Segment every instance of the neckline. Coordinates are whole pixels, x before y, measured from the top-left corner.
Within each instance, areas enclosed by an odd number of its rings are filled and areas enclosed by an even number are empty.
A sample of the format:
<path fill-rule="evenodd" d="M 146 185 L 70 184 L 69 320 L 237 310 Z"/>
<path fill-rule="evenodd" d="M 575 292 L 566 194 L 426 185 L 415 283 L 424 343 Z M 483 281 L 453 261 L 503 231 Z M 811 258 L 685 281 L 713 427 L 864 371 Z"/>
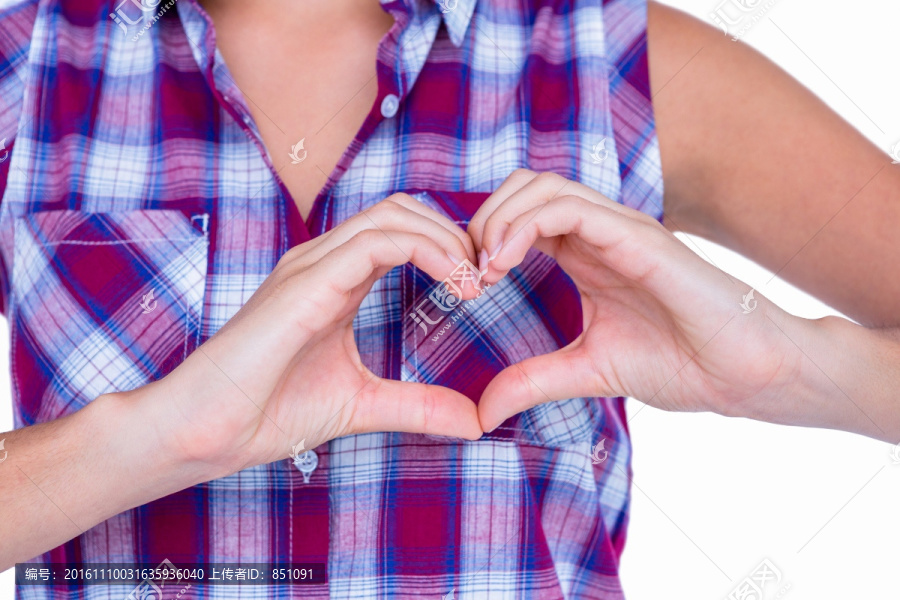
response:
<path fill-rule="evenodd" d="M 251 113 L 247 110 L 250 121 L 235 117 L 240 127 L 250 128 L 255 143 L 280 191 L 280 212 L 285 220 L 286 230 L 284 251 L 296 245 L 310 240 L 334 226 L 329 218 L 328 205 L 333 191 L 371 135 L 383 119 L 380 108 L 385 97 L 392 94 L 400 97 L 399 75 L 390 66 L 399 61 L 398 53 L 400 36 L 411 20 L 404 2 L 379 2 L 381 9 L 394 17 L 394 22 L 379 42 L 376 51 L 376 73 L 363 85 L 368 86 L 373 78 L 377 80 L 378 90 L 375 99 L 366 116 L 313 200 L 308 217 L 304 219 L 295 199 L 272 162 L 270 150 L 257 133 L 258 129 Z M 214 68 L 221 68 L 233 83 L 234 79 L 222 55 L 218 50 L 216 39 L 216 30 L 212 19 L 198 0 L 190 0 L 190 3 L 206 23 L 205 41 L 211 54 L 207 63 L 207 76 L 216 96 L 229 113 L 233 113 L 234 109 L 219 90 L 213 72 Z M 232 98 L 246 109 L 246 102 L 242 92 L 235 82 L 234 87 L 241 98 Z"/>

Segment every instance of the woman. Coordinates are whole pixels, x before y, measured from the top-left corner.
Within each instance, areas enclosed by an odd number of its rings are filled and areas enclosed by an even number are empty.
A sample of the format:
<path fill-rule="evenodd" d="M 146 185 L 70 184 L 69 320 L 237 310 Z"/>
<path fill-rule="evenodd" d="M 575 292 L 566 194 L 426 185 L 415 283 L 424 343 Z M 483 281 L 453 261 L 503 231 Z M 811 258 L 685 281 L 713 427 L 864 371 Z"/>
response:
<path fill-rule="evenodd" d="M 896 245 L 887 236 L 900 211 L 900 176 L 886 157 L 783 72 L 749 49 L 672 9 L 631 0 L 514 3 L 416 0 L 240 3 L 233 0 L 181 0 L 174 6 L 38 0 L 18 3 L 2 12 L 2 136 L 7 139 L 1 217 L 5 312 L 10 318 L 16 429 L 6 435 L 2 483 L 2 567 L 44 553 L 37 562 L 312 564 L 312 582 L 297 589 L 272 580 L 255 594 L 313 597 L 517 597 L 622 598 L 617 568 L 627 525 L 629 454 L 623 395 L 671 410 L 703 410 L 776 422 L 843 429 L 895 442 L 900 436 L 900 418 L 888 393 L 898 381 Z M 687 250 L 669 230 L 695 232 L 742 252 L 855 318 L 808 321 L 789 315 Z M 152 580 L 141 586 L 19 585 L 22 597 L 164 594 Z M 239 595 L 240 586 L 194 585 L 180 597 Z"/>

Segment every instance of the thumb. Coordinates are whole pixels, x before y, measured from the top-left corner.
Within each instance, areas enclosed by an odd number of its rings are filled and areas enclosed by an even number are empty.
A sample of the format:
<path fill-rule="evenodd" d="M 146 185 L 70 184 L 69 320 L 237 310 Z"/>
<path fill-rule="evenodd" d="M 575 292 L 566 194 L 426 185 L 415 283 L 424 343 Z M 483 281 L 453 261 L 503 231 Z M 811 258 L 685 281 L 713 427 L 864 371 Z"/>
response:
<path fill-rule="evenodd" d="M 483 434 L 479 424 L 476 405 L 467 397 L 446 387 L 420 383 L 402 382 L 377 378 L 359 394 L 350 425 L 352 433 L 362 433 L 392 431 L 457 437 L 472 440 L 478 440 Z"/>
<path fill-rule="evenodd" d="M 481 396 L 478 407 L 478 413 L 482 429 L 489 433 L 509 417 L 537 405 L 548 402 L 586 396 L 602 395 L 603 387 L 590 360 L 579 344 L 580 337 L 571 344 L 552 353 L 526 359 L 502 370 L 489 384 Z"/>

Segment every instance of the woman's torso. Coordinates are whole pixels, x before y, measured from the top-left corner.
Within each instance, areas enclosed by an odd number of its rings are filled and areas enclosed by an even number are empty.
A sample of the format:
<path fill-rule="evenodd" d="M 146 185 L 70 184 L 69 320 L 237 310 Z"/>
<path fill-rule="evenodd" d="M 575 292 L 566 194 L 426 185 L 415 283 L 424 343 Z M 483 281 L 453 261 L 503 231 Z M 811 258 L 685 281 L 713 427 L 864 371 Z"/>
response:
<path fill-rule="evenodd" d="M 641 2 L 561 0 L 529 3 L 397 0 L 383 4 L 399 23 L 378 49 L 377 94 L 361 128 L 324 185 L 305 225 L 268 155 L 251 112 L 212 43 L 210 25 L 193 0 L 180 0 L 138 38 L 132 3 L 40 2 L 5 11 L 0 46 L 6 68 L 0 138 L 7 138 L 0 226 L 5 310 L 10 322 L 16 426 L 28 425 L 70 413 L 104 392 L 135 387 L 164 375 L 227 321 L 257 288 L 283 252 L 395 192 L 409 192 L 464 226 L 481 201 L 516 167 L 555 171 L 658 218 L 662 213 L 662 186 L 646 70 L 645 7 Z M 621 399 L 574 399 L 532 408 L 476 442 L 458 443 L 408 434 L 383 433 L 340 438 L 315 449 L 320 461 L 308 484 L 287 459 L 188 489 L 117 516 L 42 557 L 44 561 L 137 562 L 326 562 L 328 583 L 292 589 L 306 597 L 411 597 L 419 595 L 475 597 L 490 589 L 491 597 L 620 598 L 617 569 L 627 518 L 630 449 Z M 433 282 L 407 265 L 377 282 L 354 323 L 362 361 L 379 376 L 444 384 L 476 398 L 495 372 L 521 358 L 555 349 L 577 335 L 581 325 L 577 294 L 568 278 L 545 256 L 533 252 L 519 270 L 459 316 L 428 303 Z M 49 590 L 81 597 L 118 596 L 123 588 L 98 586 L 75 589 L 19 586 L 23 597 L 47 597 Z M 211 586 L 204 593 L 221 598 L 243 593 L 236 586 Z M 434 326 L 411 318 L 421 307 L 441 323 Z M 608 456 L 594 465 L 591 450 L 603 439 Z"/>

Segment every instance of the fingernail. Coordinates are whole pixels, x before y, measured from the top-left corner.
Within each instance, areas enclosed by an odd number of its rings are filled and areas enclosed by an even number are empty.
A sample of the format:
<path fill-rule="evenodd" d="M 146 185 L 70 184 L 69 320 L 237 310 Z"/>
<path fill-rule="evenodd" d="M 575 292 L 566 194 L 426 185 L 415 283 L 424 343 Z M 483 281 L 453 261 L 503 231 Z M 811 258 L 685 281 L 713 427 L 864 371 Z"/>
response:
<path fill-rule="evenodd" d="M 488 261 L 491 261 L 495 259 L 499 253 L 503 246 L 503 242 L 501 239 L 501 241 L 495 249 L 490 255 Z"/>
<path fill-rule="evenodd" d="M 479 257 L 479 271 L 483 274 L 487 272 L 489 259 L 487 251 L 483 248 L 480 252 Z"/>
<path fill-rule="evenodd" d="M 456 257 L 448 251 L 445 252 L 448 257 L 453 263 L 453 264 L 458 266 L 462 261 L 463 260 Z"/>

